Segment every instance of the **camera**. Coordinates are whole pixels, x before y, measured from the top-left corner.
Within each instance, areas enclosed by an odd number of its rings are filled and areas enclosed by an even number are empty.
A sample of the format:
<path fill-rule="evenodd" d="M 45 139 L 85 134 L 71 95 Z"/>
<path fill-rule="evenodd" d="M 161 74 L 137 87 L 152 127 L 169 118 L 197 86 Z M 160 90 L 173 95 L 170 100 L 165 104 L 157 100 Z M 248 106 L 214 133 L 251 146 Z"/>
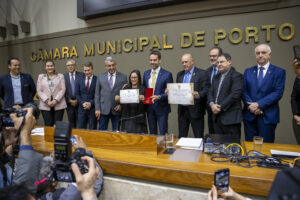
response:
<path fill-rule="evenodd" d="M 15 113 L 16 113 L 17 117 L 21 117 L 26 115 L 27 111 L 23 111 L 23 108 L 33 108 L 33 115 L 37 120 L 38 118 L 40 113 L 39 109 L 36 104 L 32 103 L 28 103 L 23 107 L 17 109 L 13 108 L 5 109 L 0 113 L 0 129 L 2 130 L 3 127 L 14 127 L 14 123 L 12 119 L 10 118 L 10 114 Z"/>
<path fill-rule="evenodd" d="M 56 121 L 56 127 L 54 133 L 54 150 L 55 160 L 54 164 L 52 168 L 54 175 L 55 180 L 62 182 L 75 182 L 75 177 L 71 168 L 71 163 L 76 163 L 79 167 L 81 173 L 83 174 L 88 172 L 88 165 L 86 161 L 81 160 L 81 157 L 86 156 L 94 157 L 84 149 L 78 147 L 72 155 L 71 136 L 72 131 L 70 123 L 66 122 Z"/>

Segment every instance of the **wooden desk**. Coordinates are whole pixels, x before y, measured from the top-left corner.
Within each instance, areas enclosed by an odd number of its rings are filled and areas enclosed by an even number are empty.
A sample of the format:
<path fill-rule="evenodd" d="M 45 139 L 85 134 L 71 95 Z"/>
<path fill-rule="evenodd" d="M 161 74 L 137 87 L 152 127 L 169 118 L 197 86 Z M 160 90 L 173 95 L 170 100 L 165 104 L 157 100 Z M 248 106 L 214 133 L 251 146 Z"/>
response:
<path fill-rule="evenodd" d="M 215 170 L 223 168 L 230 168 L 230 186 L 237 192 L 256 195 L 267 196 L 275 176 L 278 170 L 255 167 L 251 168 L 244 168 L 228 162 L 220 163 L 211 161 L 209 155 L 203 153 L 200 158 L 199 162 L 186 162 L 173 160 L 169 160 L 170 155 L 163 154 L 163 149 L 158 149 L 157 154 L 140 152 L 133 152 L 131 148 L 121 145 L 123 148 L 118 147 L 115 149 L 107 148 L 107 146 L 90 146 L 87 142 L 88 149 L 92 151 L 95 157 L 105 173 L 131 177 L 161 182 L 197 187 L 204 188 L 210 188 L 213 182 Z M 35 150 L 46 155 L 53 151 L 53 142 L 49 142 L 45 141 L 44 136 L 33 136 L 32 139 Z M 293 145 L 273 144 L 263 143 L 263 153 L 270 154 L 270 149 L 284 150 L 300 152 L 300 145 Z M 74 129 L 72 134 L 85 134 L 85 137 L 92 137 L 87 134 L 98 133 L 101 138 L 101 132 L 97 131 L 78 130 Z M 245 145 L 248 150 L 253 148 L 252 142 L 245 142 Z M 135 135 L 128 134 L 128 137 L 132 139 Z M 122 133 L 122 137 L 126 137 L 126 135 Z M 151 138 L 156 136 L 147 136 Z M 145 148 L 149 150 L 149 147 Z"/>

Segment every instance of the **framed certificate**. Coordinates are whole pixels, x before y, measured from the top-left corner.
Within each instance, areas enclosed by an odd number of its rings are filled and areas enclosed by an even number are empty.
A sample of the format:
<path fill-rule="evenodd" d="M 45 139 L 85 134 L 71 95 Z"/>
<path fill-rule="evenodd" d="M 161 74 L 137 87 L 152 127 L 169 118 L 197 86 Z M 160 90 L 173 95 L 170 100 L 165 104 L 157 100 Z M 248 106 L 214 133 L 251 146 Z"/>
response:
<path fill-rule="evenodd" d="M 194 97 L 192 93 L 194 90 L 194 83 L 170 83 L 172 84 L 167 84 L 168 94 L 168 103 L 171 104 L 177 104 L 190 105 L 194 105 Z"/>
<path fill-rule="evenodd" d="M 120 90 L 120 102 L 121 104 L 134 103 L 139 103 L 139 89 L 127 89 L 125 90 Z"/>

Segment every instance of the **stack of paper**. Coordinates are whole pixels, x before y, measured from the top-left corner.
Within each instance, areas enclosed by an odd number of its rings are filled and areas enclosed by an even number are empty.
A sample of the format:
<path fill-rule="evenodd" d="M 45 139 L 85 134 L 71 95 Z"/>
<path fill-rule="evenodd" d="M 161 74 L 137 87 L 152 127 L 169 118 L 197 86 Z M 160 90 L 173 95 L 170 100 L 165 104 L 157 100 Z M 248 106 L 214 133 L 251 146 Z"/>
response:
<path fill-rule="evenodd" d="M 191 149 L 202 150 L 203 148 L 203 139 L 201 138 L 180 138 L 176 145 L 177 146 L 182 147 L 180 148 Z"/>

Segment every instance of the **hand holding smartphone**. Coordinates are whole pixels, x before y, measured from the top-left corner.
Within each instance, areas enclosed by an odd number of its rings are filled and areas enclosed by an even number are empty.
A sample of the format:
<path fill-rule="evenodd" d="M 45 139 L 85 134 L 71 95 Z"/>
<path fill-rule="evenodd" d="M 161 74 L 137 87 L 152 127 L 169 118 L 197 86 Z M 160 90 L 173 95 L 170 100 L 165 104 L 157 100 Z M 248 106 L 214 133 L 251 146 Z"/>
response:
<path fill-rule="evenodd" d="M 218 196 L 222 193 L 227 192 L 229 187 L 229 180 L 230 172 L 228 168 L 224 168 L 226 169 L 222 169 L 215 171 L 214 178 L 214 185 L 216 186 L 217 190 Z"/>

